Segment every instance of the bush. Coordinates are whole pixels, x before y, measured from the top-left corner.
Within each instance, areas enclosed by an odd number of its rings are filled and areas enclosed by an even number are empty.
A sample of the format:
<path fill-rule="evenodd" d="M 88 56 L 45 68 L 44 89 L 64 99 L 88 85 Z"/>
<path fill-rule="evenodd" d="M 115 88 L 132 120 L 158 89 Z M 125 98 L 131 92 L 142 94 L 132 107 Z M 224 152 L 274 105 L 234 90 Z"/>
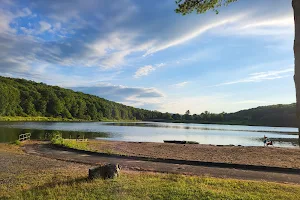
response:
<path fill-rule="evenodd" d="M 16 145 L 20 145 L 22 143 L 18 140 L 14 140 L 16 141 L 12 142 L 12 144 Z"/>
<path fill-rule="evenodd" d="M 54 133 L 52 137 L 51 142 L 52 144 L 63 145 L 63 139 L 60 133 Z"/>
<path fill-rule="evenodd" d="M 52 144 L 64 146 L 70 148 L 85 150 L 87 150 L 87 142 L 85 141 L 80 141 L 69 139 L 63 139 L 60 132 L 55 132 L 52 137 L 51 142 Z"/>

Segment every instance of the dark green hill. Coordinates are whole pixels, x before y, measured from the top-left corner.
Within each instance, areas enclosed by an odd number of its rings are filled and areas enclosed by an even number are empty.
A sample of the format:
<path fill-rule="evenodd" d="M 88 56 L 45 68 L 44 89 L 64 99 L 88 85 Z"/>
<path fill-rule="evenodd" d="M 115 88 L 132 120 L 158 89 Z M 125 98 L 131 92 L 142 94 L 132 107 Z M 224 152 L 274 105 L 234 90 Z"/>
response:
<path fill-rule="evenodd" d="M 238 122 L 238 121 L 244 124 L 254 125 L 275 126 L 297 127 L 296 114 L 296 104 L 294 103 L 292 104 L 282 104 L 267 106 L 261 106 L 259 107 L 246 110 L 242 110 L 235 113 L 225 114 L 224 119 L 226 121 Z"/>
<path fill-rule="evenodd" d="M 56 86 L 50 86 L 42 83 L 38 83 L 22 79 L 9 78 L 5 77 L 0 77 L 0 116 L 35 116 L 58 117 L 73 119 L 96 120 L 112 119 L 121 120 L 138 120 L 158 118 L 163 118 L 162 113 L 155 111 L 150 111 L 127 106 L 117 103 L 95 96 L 73 91 L 68 89 L 64 89 Z"/>

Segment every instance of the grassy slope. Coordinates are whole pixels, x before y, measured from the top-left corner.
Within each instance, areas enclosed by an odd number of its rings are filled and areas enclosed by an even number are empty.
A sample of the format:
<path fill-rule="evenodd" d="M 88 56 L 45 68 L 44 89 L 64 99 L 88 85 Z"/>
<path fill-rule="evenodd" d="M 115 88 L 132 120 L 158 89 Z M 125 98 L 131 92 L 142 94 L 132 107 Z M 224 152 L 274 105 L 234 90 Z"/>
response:
<path fill-rule="evenodd" d="M 87 171 L 90 166 L 64 162 L 25 154 L 16 146 L 4 144 L 0 144 L 0 199 L 24 199 L 28 200 L 33 199 L 132 199 L 292 199 L 298 199 L 300 192 L 300 186 L 295 185 L 250 181 L 246 181 L 227 179 L 221 179 L 205 177 L 188 176 L 167 174 L 159 174 L 134 172 L 122 172 L 120 178 L 113 180 L 96 180 L 90 181 L 86 179 L 87 175 Z"/>

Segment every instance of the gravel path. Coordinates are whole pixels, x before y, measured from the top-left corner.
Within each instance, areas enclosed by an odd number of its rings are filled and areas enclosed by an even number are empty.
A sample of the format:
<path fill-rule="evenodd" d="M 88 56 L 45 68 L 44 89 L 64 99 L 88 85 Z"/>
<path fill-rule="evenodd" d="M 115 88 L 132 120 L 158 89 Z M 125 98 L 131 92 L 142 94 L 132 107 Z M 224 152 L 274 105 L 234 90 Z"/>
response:
<path fill-rule="evenodd" d="M 235 169 L 212 167 L 197 166 L 180 164 L 175 164 L 167 163 L 136 160 L 126 158 L 114 157 L 110 157 L 93 154 L 89 154 L 77 151 L 71 151 L 54 148 L 47 144 L 27 144 L 24 148 L 25 152 L 49 158 L 93 165 L 108 163 L 119 163 L 125 170 L 148 171 L 156 172 L 175 173 L 192 175 L 209 176 L 223 178 L 230 178 L 250 180 L 255 180 L 276 182 L 280 182 L 295 183 L 300 184 L 300 174 L 278 173 L 263 171 L 258 171 Z"/>

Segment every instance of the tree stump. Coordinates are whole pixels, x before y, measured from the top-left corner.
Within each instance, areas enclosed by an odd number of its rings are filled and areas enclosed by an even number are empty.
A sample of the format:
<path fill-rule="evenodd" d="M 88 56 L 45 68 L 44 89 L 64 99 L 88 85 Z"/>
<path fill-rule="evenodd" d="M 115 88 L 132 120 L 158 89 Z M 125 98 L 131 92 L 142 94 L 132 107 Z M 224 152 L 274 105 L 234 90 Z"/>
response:
<path fill-rule="evenodd" d="M 89 179 L 101 178 L 106 179 L 112 179 L 118 177 L 120 172 L 120 168 L 119 164 L 106 164 L 106 165 L 95 167 L 89 169 Z"/>

